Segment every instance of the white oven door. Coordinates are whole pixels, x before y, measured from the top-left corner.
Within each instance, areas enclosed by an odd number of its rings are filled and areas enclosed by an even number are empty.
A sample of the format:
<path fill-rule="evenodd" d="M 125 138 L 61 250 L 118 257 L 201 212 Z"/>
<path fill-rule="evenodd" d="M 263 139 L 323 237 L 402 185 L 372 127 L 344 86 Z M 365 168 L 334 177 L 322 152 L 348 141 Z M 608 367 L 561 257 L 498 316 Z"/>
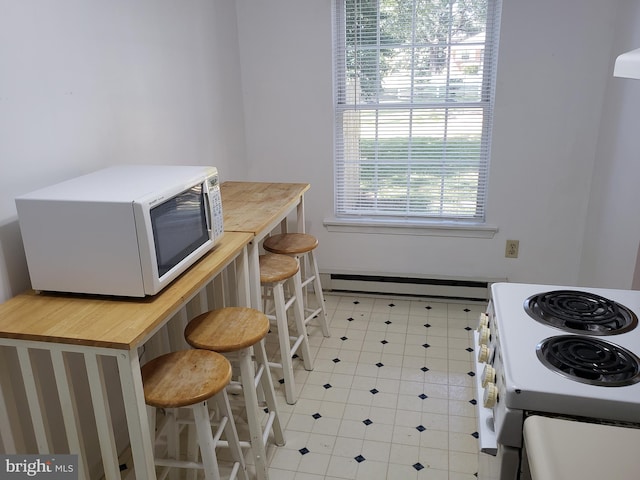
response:
<path fill-rule="evenodd" d="M 556 480 L 574 478 L 584 480 L 599 480 L 603 479 L 634 480 L 640 478 L 640 458 L 638 446 L 640 442 L 640 429 L 627 427 L 584 422 L 567 419 L 538 416 L 529 416 L 524 423 L 525 457 L 528 461 L 533 480 Z"/>

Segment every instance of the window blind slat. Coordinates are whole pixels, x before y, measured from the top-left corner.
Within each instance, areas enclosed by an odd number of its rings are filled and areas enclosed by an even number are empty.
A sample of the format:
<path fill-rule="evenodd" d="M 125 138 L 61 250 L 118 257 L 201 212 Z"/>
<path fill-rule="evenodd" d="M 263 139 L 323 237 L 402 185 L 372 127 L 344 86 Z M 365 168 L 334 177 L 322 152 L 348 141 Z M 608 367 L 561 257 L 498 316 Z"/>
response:
<path fill-rule="evenodd" d="M 337 216 L 383 216 L 421 218 L 484 219 L 488 173 L 499 12 L 497 0 L 335 0 L 335 33 L 334 54 L 336 65 L 335 200 Z"/>

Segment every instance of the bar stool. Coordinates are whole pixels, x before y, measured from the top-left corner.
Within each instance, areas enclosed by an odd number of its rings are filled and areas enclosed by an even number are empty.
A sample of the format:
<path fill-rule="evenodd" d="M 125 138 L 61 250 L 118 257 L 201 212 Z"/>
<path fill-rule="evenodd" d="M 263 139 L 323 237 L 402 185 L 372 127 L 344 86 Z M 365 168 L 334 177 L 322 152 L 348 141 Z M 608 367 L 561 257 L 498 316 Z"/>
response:
<path fill-rule="evenodd" d="M 300 348 L 305 370 L 312 370 L 313 366 L 305 324 L 302 300 L 302 292 L 299 267 L 297 260 L 290 256 L 274 254 L 266 254 L 259 257 L 260 273 L 260 282 L 264 289 L 265 311 L 269 319 L 275 322 L 277 328 L 281 363 L 270 362 L 270 366 L 282 369 L 285 389 L 285 397 L 288 404 L 294 404 L 297 400 L 292 360 Z M 292 336 L 289 329 L 287 312 L 292 307 L 295 324 L 295 332 Z M 269 308 L 269 300 L 273 301 L 274 306 L 273 313 Z M 285 295 L 285 283 L 288 288 Z"/>
<path fill-rule="evenodd" d="M 227 355 L 237 354 L 240 370 L 240 382 L 230 382 L 240 385 L 243 392 L 250 437 L 249 445 L 254 453 L 257 478 L 261 480 L 268 480 L 268 469 L 266 453 L 266 445 L 270 431 L 273 431 L 275 443 L 280 446 L 285 444 L 284 432 L 282 428 L 264 343 L 270 324 L 268 318 L 258 310 L 242 307 L 228 307 L 201 314 L 189 322 L 185 329 L 185 337 L 188 343 L 196 348 L 210 350 Z M 256 389 L 259 384 L 262 388 L 268 409 L 268 416 L 263 430 L 261 416 Z M 252 349 L 254 353 L 257 370 L 253 366 Z"/>
<path fill-rule="evenodd" d="M 327 319 L 327 315 L 317 263 L 314 251 L 318 245 L 318 241 L 316 237 L 312 235 L 303 233 L 286 233 L 284 234 L 277 234 L 266 238 L 263 243 L 263 248 L 268 252 L 293 256 L 298 260 L 301 266 L 301 284 L 304 294 L 305 325 L 309 324 L 311 320 L 317 317 L 324 337 L 329 337 L 330 335 Z M 310 307 L 308 300 L 308 286 L 313 283 L 313 290 L 317 308 Z M 306 268 L 308 260 L 308 269 Z"/>
<path fill-rule="evenodd" d="M 183 350 L 162 355 L 150 361 L 141 368 L 145 401 L 151 407 L 166 409 L 172 409 L 189 406 L 193 413 L 202 462 L 178 460 L 178 458 L 154 458 L 155 465 L 166 467 L 193 468 L 204 469 L 206 480 L 217 480 L 221 479 L 215 448 L 221 444 L 219 440 L 223 430 L 234 461 L 234 465 L 229 478 L 234 479 L 238 476 L 243 480 L 248 480 L 247 472 L 231 410 L 225 388 L 230 382 L 232 369 L 229 361 L 223 356 L 214 352 L 203 350 Z M 213 399 L 220 413 L 219 423 L 214 436 L 207 402 Z M 150 428 L 155 444 L 155 408 L 150 413 Z M 170 432 L 178 432 L 177 428 L 171 428 Z M 174 423 L 176 416 L 169 416 Z M 168 443 L 178 439 L 169 439 Z"/>

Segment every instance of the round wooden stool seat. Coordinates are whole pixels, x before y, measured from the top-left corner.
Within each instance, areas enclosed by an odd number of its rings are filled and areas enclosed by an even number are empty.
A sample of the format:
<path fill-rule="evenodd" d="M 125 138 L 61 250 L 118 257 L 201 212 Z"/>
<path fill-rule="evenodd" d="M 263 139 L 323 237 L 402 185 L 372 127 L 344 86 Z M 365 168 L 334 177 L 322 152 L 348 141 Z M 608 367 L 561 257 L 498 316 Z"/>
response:
<path fill-rule="evenodd" d="M 215 310 L 199 315 L 189 322 L 185 330 L 185 338 L 190 345 L 196 348 L 212 350 L 218 352 L 231 352 L 240 350 L 254 345 L 266 336 L 271 325 L 266 315 L 255 309 L 243 307 L 227 307 L 222 309 Z"/>
<path fill-rule="evenodd" d="M 276 254 L 267 254 L 259 256 L 260 278 L 260 283 L 273 283 L 282 281 L 292 277 L 299 271 L 298 263 L 295 258 L 286 255 Z"/>
<path fill-rule="evenodd" d="M 174 408 L 187 406 L 202 402 L 212 397 L 225 388 L 230 382 L 232 373 L 231 364 L 223 355 L 207 350 L 185 350 L 169 353 L 158 357 L 145 364 L 141 369 L 145 400 L 146 404 L 159 408 Z"/>
<path fill-rule="evenodd" d="M 263 243 L 263 246 L 266 251 L 277 254 L 296 255 L 303 254 L 315 249 L 318 245 L 318 241 L 316 237 L 312 235 L 303 233 L 288 233 L 284 234 L 279 234 L 271 236 L 265 239 Z"/>
<path fill-rule="evenodd" d="M 267 355 L 265 350 L 264 339 L 269 332 L 270 324 L 268 317 L 259 310 L 245 307 L 225 307 L 198 315 L 188 323 L 184 331 L 185 340 L 193 347 L 218 352 L 229 357 L 239 369 L 239 379 L 231 382 L 231 388 L 241 388 L 243 396 L 239 397 L 244 403 L 250 438 L 248 445 L 252 450 L 255 462 L 257 480 L 268 480 L 268 458 L 266 452 L 267 439 L 272 431 L 276 445 L 284 445 L 285 441 Z M 264 409 L 259 406 L 257 387 L 260 386 L 268 408 Z"/>
<path fill-rule="evenodd" d="M 264 240 L 263 245 L 265 251 L 275 254 L 293 256 L 299 261 L 301 278 L 301 285 L 304 294 L 303 301 L 303 308 L 305 316 L 304 322 L 307 326 L 310 322 L 319 323 L 324 336 L 329 337 L 330 335 L 325 304 L 322 289 L 322 284 L 315 254 L 315 250 L 319 243 L 315 236 L 304 233 L 284 233 L 271 236 Z M 313 286 L 313 297 L 315 301 L 309 301 L 310 297 L 308 294 Z"/>

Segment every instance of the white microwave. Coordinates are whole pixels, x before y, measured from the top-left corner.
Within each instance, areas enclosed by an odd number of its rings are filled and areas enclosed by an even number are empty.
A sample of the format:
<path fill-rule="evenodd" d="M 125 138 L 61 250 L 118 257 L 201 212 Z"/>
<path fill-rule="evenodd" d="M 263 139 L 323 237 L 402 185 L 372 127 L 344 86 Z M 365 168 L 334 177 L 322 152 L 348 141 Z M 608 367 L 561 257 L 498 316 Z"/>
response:
<path fill-rule="evenodd" d="M 16 198 L 16 205 L 32 288 L 36 290 L 137 297 L 156 294 L 211 249 L 224 233 L 222 209 L 217 169 L 213 167 L 129 165 L 112 167 L 72 179 Z"/>

